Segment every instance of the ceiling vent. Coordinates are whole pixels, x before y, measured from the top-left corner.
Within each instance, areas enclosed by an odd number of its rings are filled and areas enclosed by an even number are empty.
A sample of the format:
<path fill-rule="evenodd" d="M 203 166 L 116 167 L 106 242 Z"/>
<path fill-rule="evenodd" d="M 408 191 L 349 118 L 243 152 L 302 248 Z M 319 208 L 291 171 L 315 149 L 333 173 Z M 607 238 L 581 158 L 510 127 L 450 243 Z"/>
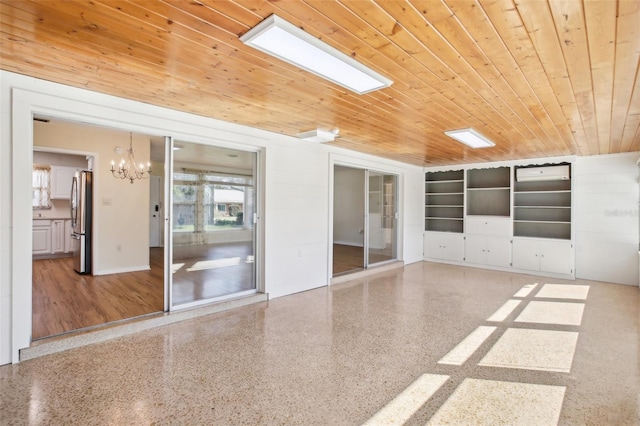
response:
<path fill-rule="evenodd" d="M 520 168 L 516 170 L 516 180 L 519 182 L 542 181 L 570 180 L 570 169 L 569 165 L 560 165 L 558 166 L 537 167 L 529 168 Z"/>

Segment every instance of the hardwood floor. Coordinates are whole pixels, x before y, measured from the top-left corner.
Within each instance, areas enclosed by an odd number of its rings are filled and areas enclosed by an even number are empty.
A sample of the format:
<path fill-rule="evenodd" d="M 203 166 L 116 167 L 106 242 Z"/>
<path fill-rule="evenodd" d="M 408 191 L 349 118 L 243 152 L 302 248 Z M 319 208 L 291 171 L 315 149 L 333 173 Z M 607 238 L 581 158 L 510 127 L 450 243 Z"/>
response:
<path fill-rule="evenodd" d="M 150 253 L 151 270 L 101 276 L 79 275 L 73 269 L 72 258 L 65 258 L 33 260 L 32 325 L 32 336 L 34 340 L 84 328 L 163 311 L 164 305 L 164 290 L 163 277 L 164 269 L 162 248 L 151 248 Z"/>
<path fill-rule="evenodd" d="M 254 256 L 252 243 L 245 242 L 220 244 L 200 245 L 174 246 L 172 267 L 173 273 L 173 303 L 177 305 L 199 300 L 224 296 L 248 290 L 255 289 Z"/>
<path fill-rule="evenodd" d="M 364 248 L 362 247 L 353 246 L 338 244 L 333 244 L 333 276 L 357 271 L 364 269 Z M 379 250 L 375 249 L 369 249 L 369 263 L 371 264 L 388 260 L 392 260 L 393 256 L 390 249 L 383 249 Z"/>
<path fill-rule="evenodd" d="M 164 248 L 151 248 L 150 253 L 151 270 L 101 276 L 81 275 L 73 271 L 72 258 L 62 258 L 33 260 L 33 293 L 32 338 L 36 340 L 86 328 L 164 311 Z M 225 243 L 227 244 L 174 246 L 173 277 L 173 304 L 177 305 L 199 300 L 229 295 L 255 288 L 254 258 L 252 243 Z"/>

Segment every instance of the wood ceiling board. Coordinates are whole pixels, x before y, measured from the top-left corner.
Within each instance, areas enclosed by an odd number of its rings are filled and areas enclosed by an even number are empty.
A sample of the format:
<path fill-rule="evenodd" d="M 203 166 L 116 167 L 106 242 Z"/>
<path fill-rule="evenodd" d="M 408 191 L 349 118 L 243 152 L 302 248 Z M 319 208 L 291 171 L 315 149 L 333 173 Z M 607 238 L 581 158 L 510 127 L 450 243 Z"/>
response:
<path fill-rule="evenodd" d="M 488 24 L 486 17 L 474 2 L 454 2 L 461 14 L 465 12 L 473 12 L 473 17 L 467 21 L 475 28 L 471 28 L 463 26 L 459 15 L 441 2 L 422 2 L 412 2 L 413 6 L 421 10 L 431 26 L 437 30 L 441 37 L 453 47 L 486 82 L 501 99 L 506 99 L 509 103 L 512 113 L 509 118 L 523 121 L 530 132 L 541 132 L 538 128 L 539 123 L 544 123 L 542 131 L 556 135 L 557 131 L 540 105 L 535 95 L 520 73 L 514 75 L 513 70 L 516 66 L 503 43 L 497 40 L 484 46 L 489 47 L 492 56 L 512 64 L 499 70 L 476 40 L 485 40 L 495 35 L 495 31 Z M 481 22 L 485 25 L 480 27 L 477 22 Z"/>
<path fill-rule="evenodd" d="M 630 150 L 636 150 L 632 146 L 637 139 L 637 130 L 633 131 L 634 122 L 626 123 L 631 119 L 637 124 L 637 120 L 632 119 L 634 112 L 640 109 L 640 96 L 638 86 L 638 75 L 640 64 L 640 14 L 640 2 L 634 1 L 621 1 L 618 7 L 618 13 L 613 101 L 613 108 L 611 122 L 611 137 L 613 141 L 621 140 L 621 151 L 626 152 Z M 635 87 L 632 92 L 628 87 Z"/>
<path fill-rule="evenodd" d="M 594 0 L 553 2 L 530 0 L 346 1 L 213 1 L 127 1 L 123 0 L 69 1 L 4 1 L 0 2 L 0 65 L 2 69 L 289 135 L 317 127 L 340 128 L 341 136 L 334 145 L 421 165 L 438 165 L 538 157 L 576 153 L 585 155 L 638 149 L 638 110 L 639 0 L 598 2 Z M 242 44 L 238 37 L 273 12 L 394 80 L 392 87 L 361 96 Z M 444 130 L 471 126 L 496 141 L 495 149 L 471 150 L 443 135 Z"/>
<path fill-rule="evenodd" d="M 532 48 L 536 53 L 539 59 L 540 65 L 533 70 L 538 76 L 544 76 L 563 112 L 565 121 L 571 132 L 578 146 L 579 154 L 586 155 L 593 154 L 592 150 L 597 149 L 596 141 L 591 140 L 591 146 L 587 142 L 587 138 L 568 74 L 565 61 L 548 4 L 541 2 L 518 2 L 517 7 L 532 44 Z M 528 78 L 529 81 L 536 81 L 540 85 L 545 85 L 543 78 Z M 561 120 L 562 116 L 556 114 L 556 120 Z"/>

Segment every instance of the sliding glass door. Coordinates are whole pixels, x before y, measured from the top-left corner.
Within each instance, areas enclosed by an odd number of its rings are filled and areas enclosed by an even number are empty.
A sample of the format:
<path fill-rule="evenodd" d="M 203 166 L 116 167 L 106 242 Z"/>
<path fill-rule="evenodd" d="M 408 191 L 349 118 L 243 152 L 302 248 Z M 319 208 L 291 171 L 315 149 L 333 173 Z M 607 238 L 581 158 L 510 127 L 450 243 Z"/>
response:
<path fill-rule="evenodd" d="M 174 142 L 171 187 L 172 208 L 171 213 L 171 265 L 172 271 L 171 304 L 174 309 L 198 305 L 216 300 L 252 293 L 256 291 L 255 251 L 256 245 L 254 218 L 256 202 L 255 180 L 256 172 L 256 153 L 185 142 Z"/>
<path fill-rule="evenodd" d="M 334 276 L 363 270 L 369 266 L 397 259 L 397 176 L 376 171 L 336 165 L 334 169 L 333 238 L 333 265 L 332 272 Z"/>
<path fill-rule="evenodd" d="M 397 179 L 396 175 L 386 174 L 373 171 L 368 171 L 368 247 L 366 261 L 367 265 L 393 260 L 397 258 L 396 249 L 397 232 L 396 205 Z"/>

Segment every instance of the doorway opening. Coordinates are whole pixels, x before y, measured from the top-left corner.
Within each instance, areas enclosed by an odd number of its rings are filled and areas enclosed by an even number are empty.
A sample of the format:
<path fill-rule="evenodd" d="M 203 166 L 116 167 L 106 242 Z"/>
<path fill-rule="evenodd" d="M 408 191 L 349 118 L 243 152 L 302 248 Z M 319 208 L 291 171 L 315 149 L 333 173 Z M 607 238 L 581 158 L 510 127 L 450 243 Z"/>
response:
<path fill-rule="evenodd" d="M 164 311 L 164 259 L 162 247 L 151 247 L 146 205 L 149 199 L 150 179 L 138 180 L 133 183 L 111 177 L 110 161 L 120 159 L 114 149 L 128 144 L 130 133 L 122 130 L 50 118 L 34 120 L 33 180 L 32 311 L 32 341 L 46 338 Z M 90 205 L 92 226 L 88 226 L 86 231 L 90 245 L 87 251 L 91 267 L 80 273 L 74 262 L 74 252 L 78 252 L 78 243 L 71 237 L 74 233 L 71 204 L 73 177 L 81 171 L 89 171 L 93 179 Z M 143 134 L 132 134 L 138 159 L 148 159 L 152 136 Z M 155 158 L 153 166 L 161 180 L 164 158 Z"/>
<path fill-rule="evenodd" d="M 171 139 L 83 123 L 48 118 L 34 120 L 33 252 L 32 257 L 32 341 L 99 327 L 113 323 L 256 293 L 257 152 L 180 141 L 176 143 Z M 71 243 L 64 242 L 71 234 L 67 224 L 70 220 L 71 176 L 79 169 L 92 171 L 93 183 L 92 204 L 93 210 L 91 272 L 77 273 L 73 263 Z M 139 180 L 115 179 L 111 172 L 111 161 L 120 159 L 118 147 L 126 147 L 132 137 L 137 160 L 151 163 L 151 177 Z M 54 169 L 66 167 L 69 175 L 53 175 L 37 180 L 45 183 L 35 188 L 36 165 Z M 55 194 L 57 184 L 66 189 L 65 193 Z M 35 208 L 35 202 L 43 202 L 41 208 Z M 59 238 L 62 249 L 56 249 Z"/>
<path fill-rule="evenodd" d="M 371 266 L 397 260 L 397 175 L 382 172 L 339 165 L 334 165 L 333 237 L 333 256 L 332 275 L 336 276 L 364 270 Z"/>

